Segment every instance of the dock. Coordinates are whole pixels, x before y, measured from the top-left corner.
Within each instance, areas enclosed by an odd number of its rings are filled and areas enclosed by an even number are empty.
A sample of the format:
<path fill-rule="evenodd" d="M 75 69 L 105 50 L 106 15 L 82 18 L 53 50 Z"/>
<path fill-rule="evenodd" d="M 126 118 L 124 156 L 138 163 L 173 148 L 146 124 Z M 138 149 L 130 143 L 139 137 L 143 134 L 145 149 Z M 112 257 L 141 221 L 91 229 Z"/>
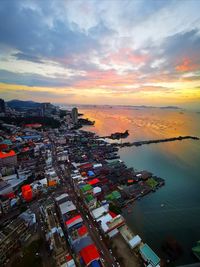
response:
<path fill-rule="evenodd" d="M 167 142 L 178 141 L 180 141 L 188 139 L 195 140 L 199 140 L 199 138 L 195 136 L 180 136 L 176 137 L 162 139 L 146 140 L 132 142 L 131 144 L 131 142 L 119 143 L 114 143 L 113 145 L 121 147 L 132 146 L 138 146 L 152 144 Z"/>

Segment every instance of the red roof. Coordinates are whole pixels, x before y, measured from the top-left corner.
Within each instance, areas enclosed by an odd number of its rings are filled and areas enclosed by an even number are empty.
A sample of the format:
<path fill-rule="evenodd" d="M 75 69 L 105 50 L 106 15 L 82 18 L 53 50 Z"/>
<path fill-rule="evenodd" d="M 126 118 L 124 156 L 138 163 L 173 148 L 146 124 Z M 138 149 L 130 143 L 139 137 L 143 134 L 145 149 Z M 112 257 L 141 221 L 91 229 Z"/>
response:
<path fill-rule="evenodd" d="M 114 218 L 118 215 L 114 213 L 115 212 L 109 211 L 109 213 L 113 219 Z"/>
<path fill-rule="evenodd" d="M 65 222 L 66 225 L 69 225 L 77 220 L 81 218 L 81 217 L 82 216 L 78 215 L 74 217 Z"/>
<path fill-rule="evenodd" d="M 28 183 L 27 185 L 23 185 L 21 188 L 22 192 L 31 190 L 31 187 Z"/>
<path fill-rule="evenodd" d="M 11 152 L 5 153 L 7 152 L 1 152 L 0 150 L 0 157 L 1 159 L 9 157 L 15 156 L 16 154 L 14 150 L 9 151 Z"/>
<path fill-rule="evenodd" d="M 22 147 L 22 152 L 26 152 L 29 151 L 29 147 L 24 147 L 23 149 Z"/>
<path fill-rule="evenodd" d="M 10 193 L 6 194 L 6 197 L 10 199 L 15 198 L 15 196 L 14 192 L 8 192 Z"/>
<path fill-rule="evenodd" d="M 97 178 L 96 178 L 92 179 L 92 180 L 88 182 L 88 184 L 93 185 L 99 183 L 101 181 Z"/>
<path fill-rule="evenodd" d="M 0 150 L 7 149 L 8 147 L 8 145 L 6 144 L 0 144 Z"/>
<path fill-rule="evenodd" d="M 86 163 L 81 165 L 80 164 L 79 168 L 82 169 L 92 168 L 93 165 L 90 163 Z"/>
<path fill-rule="evenodd" d="M 80 237 L 81 236 L 85 235 L 88 231 L 86 226 L 84 225 L 78 229 L 78 233 Z"/>
<path fill-rule="evenodd" d="M 98 251 L 95 245 L 93 244 L 90 245 L 84 248 L 80 251 L 80 255 L 83 259 L 86 265 L 89 265 L 92 261 L 97 260 L 100 258 L 99 252 Z"/>
<path fill-rule="evenodd" d="M 39 128 L 43 125 L 39 123 L 34 123 L 32 124 L 26 124 L 25 127 L 35 128 Z"/>
<path fill-rule="evenodd" d="M 72 258 L 73 257 L 69 254 L 67 254 L 66 257 L 67 262 L 71 260 Z"/>

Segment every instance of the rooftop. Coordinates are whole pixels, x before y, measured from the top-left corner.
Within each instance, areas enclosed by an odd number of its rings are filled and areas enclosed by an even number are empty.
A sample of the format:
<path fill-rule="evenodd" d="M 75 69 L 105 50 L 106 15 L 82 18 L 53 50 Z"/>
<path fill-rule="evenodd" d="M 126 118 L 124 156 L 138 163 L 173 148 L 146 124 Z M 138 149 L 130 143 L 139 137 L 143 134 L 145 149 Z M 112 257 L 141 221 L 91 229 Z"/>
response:
<path fill-rule="evenodd" d="M 67 201 L 59 205 L 60 210 L 63 215 L 71 211 L 76 210 L 76 206 L 74 205 L 72 201 Z"/>
<path fill-rule="evenodd" d="M 150 247 L 146 244 L 145 244 L 141 247 L 140 248 L 140 252 L 143 257 L 150 263 L 154 266 L 156 266 L 160 263 L 160 259 Z"/>
<path fill-rule="evenodd" d="M 100 258 L 99 252 L 98 251 L 95 245 L 93 244 L 90 245 L 84 248 L 80 251 L 80 256 L 83 258 L 83 262 L 84 261 L 86 265 L 88 265 L 92 263 L 92 261 L 97 260 Z"/>
<path fill-rule="evenodd" d="M 7 152 L 4 152 L 0 151 L 0 157 L 1 159 L 15 156 L 16 154 L 14 150 L 10 150 L 10 151 L 6 153 Z"/>

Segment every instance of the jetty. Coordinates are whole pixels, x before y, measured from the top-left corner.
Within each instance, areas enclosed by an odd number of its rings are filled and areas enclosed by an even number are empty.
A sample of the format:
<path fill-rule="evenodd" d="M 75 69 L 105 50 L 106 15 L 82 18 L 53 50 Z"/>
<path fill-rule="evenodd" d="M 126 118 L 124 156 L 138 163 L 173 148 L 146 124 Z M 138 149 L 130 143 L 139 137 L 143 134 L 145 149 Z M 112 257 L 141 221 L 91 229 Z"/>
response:
<path fill-rule="evenodd" d="M 199 140 L 199 138 L 195 136 L 180 136 L 176 137 L 162 139 L 146 140 L 131 142 L 133 143 L 129 142 L 119 143 L 114 143 L 113 145 L 121 147 L 132 146 L 138 146 L 152 144 L 157 143 L 168 142 L 177 141 L 181 141 L 186 139 Z"/>
<path fill-rule="evenodd" d="M 127 138 L 129 135 L 129 131 L 127 130 L 123 132 L 117 132 L 110 134 L 112 135 L 99 137 L 98 138 L 106 139 L 105 138 L 116 140 L 115 139 L 119 140 L 120 139 Z"/>

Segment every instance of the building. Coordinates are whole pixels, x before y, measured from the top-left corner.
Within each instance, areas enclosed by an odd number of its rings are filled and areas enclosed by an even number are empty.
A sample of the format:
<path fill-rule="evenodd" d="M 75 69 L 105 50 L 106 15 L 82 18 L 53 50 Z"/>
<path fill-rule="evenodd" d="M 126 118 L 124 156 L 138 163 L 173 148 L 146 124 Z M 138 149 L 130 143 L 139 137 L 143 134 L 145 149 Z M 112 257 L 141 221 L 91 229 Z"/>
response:
<path fill-rule="evenodd" d="M 3 112 L 3 114 L 6 110 L 6 108 L 5 101 L 2 99 L 0 99 L 0 113 Z"/>
<path fill-rule="evenodd" d="M 31 235 L 31 229 L 23 218 L 18 217 L 18 218 L 13 221 L 12 221 L 5 227 L 0 231 L 0 265 L 3 266 L 10 257 L 15 253 L 16 249 L 20 247 L 22 243 L 23 242 L 27 240 Z"/>
<path fill-rule="evenodd" d="M 64 234 L 59 222 L 58 217 L 57 218 L 55 207 L 53 203 L 47 203 L 47 205 L 43 207 L 47 229 L 46 227 L 46 240 L 48 244 L 54 260 L 55 262 L 55 266 L 59 267 L 65 264 L 67 264 L 67 257 L 70 256 L 68 251 Z"/>
<path fill-rule="evenodd" d="M 160 259 L 155 253 L 147 244 L 143 244 L 143 246 L 141 246 L 139 250 L 140 254 L 143 259 L 148 265 L 150 267 L 159 267 L 160 261 Z"/>
<path fill-rule="evenodd" d="M 93 266 L 92 263 L 96 261 L 97 263 L 100 258 L 100 255 L 95 245 L 94 244 L 90 244 L 92 245 L 89 245 L 85 247 L 80 251 L 80 255 L 84 262 L 86 266 Z M 101 266 L 99 265 L 93 265 L 96 266 Z"/>
<path fill-rule="evenodd" d="M 17 156 L 14 150 L 10 150 L 9 152 L 4 152 L 0 151 L 0 167 L 6 167 L 4 166 L 12 167 L 17 165 Z"/>
<path fill-rule="evenodd" d="M 77 124 L 78 122 L 78 109 L 77 108 L 73 108 L 71 114 L 73 124 Z"/>

